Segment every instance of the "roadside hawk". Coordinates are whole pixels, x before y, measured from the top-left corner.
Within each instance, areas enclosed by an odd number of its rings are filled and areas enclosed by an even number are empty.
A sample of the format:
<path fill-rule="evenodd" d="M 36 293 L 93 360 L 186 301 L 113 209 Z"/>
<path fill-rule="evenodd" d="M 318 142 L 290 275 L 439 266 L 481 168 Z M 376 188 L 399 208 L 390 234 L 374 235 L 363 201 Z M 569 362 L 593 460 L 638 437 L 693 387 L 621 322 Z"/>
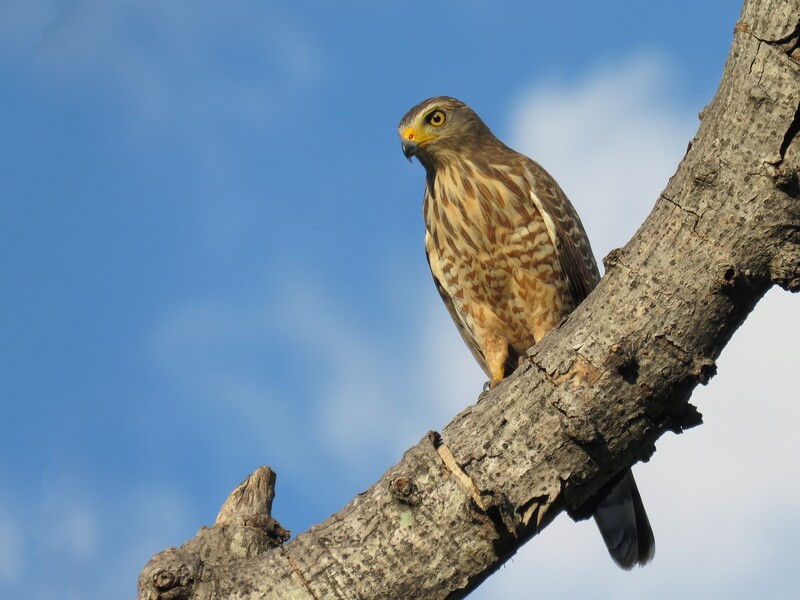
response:
<path fill-rule="evenodd" d="M 433 97 L 412 108 L 402 119 L 398 128 L 406 158 L 416 156 L 427 171 L 423 210 L 426 229 L 425 242 L 427 257 L 435 284 L 461 335 L 494 386 L 515 369 L 521 356 L 588 295 L 600 278 L 588 238 L 575 209 L 554 179 L 536 162 L 504 145 L 470 107 L 451 97 Z M 632 474 L 629 470 L 597 507 L 594 516 L 612 558 L 625 570 L 651 561 L 655 550 L 654 536 Z"/>

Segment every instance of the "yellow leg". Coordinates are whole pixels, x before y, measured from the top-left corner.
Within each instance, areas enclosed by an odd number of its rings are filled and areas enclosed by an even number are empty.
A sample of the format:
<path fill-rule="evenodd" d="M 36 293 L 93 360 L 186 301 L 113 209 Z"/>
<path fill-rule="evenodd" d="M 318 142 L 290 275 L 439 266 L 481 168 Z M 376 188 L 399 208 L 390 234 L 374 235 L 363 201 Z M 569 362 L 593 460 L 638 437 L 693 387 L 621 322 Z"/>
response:
<path fill-rule="evenodd" d="M 485 341 L 484 353 L 491 379 L 490 386 L 493 388 L 504 378 L 505 366 L 509 354 L 508 349 L 508 343 L 502 337 L 494 335 L 488 335 Z"/>

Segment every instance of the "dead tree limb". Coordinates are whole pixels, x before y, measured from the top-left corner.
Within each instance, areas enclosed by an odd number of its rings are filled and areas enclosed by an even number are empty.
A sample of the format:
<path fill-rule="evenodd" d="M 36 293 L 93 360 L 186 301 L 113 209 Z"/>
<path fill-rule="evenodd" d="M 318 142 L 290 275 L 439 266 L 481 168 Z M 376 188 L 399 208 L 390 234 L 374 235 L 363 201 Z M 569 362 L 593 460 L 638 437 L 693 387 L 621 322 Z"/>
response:
<path fill-rule="evenodd" d="M 598 491 L 631 465 L 652 455 L 657 437 L 700 424 L 701 416 L 688 401 L 694 387 L 715 375 L 715 358 L 771 285 L 797 292 L 800 282 L 800 0 L 746 0 L 717 95 L 703 112 L 701 125 L 680 166 L 632 241 L 606 258 L 607 273 L 595 291 L 566 321 L 529 352 L 524 366 L 486 397 L 457 416 L 441 433 L 429 433 L 367 491 L 355 497 L 342 511 L 283 545 L 285 533 L 269 514 L 274 477 L 262 470 L 231 496 L 215 526 L 178 548 L 157 554 L 140 576 L 139 600 L 251 598 L 289 599 L 460 598 L 472 590 L 563 509 L 576 516 L 586 515 Z"/>

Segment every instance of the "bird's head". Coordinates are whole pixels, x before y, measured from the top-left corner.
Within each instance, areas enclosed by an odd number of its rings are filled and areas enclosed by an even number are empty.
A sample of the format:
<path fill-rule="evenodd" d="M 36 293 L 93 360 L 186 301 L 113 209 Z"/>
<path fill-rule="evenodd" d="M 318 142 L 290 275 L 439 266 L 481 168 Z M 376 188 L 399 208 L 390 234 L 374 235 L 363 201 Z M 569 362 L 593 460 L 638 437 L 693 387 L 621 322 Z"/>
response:
<path fill-rule="evenodd" d="M 440 96 L 425 100 L 414 107 L 404 116 L 398 127 L 404 154 L 409 160 L 415 155 L 426 168 L 439 162 L 446 161 L 449 154 L 462 156 L 474 146 L 495 140 L 489 129 L 471 108 L 455 98 Z"/>

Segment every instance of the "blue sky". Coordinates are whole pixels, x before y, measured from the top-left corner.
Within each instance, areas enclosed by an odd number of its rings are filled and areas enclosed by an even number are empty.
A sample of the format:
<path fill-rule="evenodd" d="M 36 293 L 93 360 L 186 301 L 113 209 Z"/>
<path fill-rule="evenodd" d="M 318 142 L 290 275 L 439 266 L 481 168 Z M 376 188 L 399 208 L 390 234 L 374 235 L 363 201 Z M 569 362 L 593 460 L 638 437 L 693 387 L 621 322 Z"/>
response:
<path fill-rule="evenodd" d="M 278 472 L 275 516 L 296 534 L 328 516 L 372 483 L 429 429 L 439 429 L 479 393 L 484 377 L 459 339 L 430 281 L 422 244 L 422 167 L 404 160 L 394 128 L 407 109 L 428 96 L 448 93 L 469 102 L 501 138 L 538 160 L 557 177 L 581 213 L 599 258 L 629 240 L 674 170 L 720 77 L 741 5 L 735 1 L 643 3 L 480 1 L 203 2 L 139 0 L 3 0 L 0 9 L 0 403 L 0 597 L 67 600 L 133 597 L 138 571 L 154 552 L 181 543 L 214 518 L 227 493 L 258 465 L 269 464 Z M 800 486 L 793 480 L 799 448 L 791 426 L 800 416 L 789 374 L 796 370 L 796 299 L 773 291 L 722 353 L 719 376 L 694 396 L 708 423 L 684 436 L 663 438 L 653 459 L 635 470 L 659 543 L 654 564 L 629 574 L 615 570 L 593 525 L 561 518 L 473 595 L 477 598 L 528 598 L 531 590 L 563 597 L 628 598 L 789 598 L 800 586 L 795 540 L 800 536 Z"/>

